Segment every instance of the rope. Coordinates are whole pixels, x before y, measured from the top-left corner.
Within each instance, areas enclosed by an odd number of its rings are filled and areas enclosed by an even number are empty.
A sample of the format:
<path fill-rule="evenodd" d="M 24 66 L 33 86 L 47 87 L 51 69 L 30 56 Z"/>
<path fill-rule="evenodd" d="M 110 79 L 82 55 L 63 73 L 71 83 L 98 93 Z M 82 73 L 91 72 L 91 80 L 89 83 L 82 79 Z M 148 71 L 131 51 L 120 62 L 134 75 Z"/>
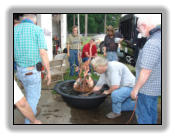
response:
<path fill-rule="evenodd" d="M 126 123 L 127 124 L 129 124 L 133 118 L 134 116 L 137 105 L 137 101 L 138 97 L 136 97 L 136 100 L 134 109 L 130 118 Z"/>

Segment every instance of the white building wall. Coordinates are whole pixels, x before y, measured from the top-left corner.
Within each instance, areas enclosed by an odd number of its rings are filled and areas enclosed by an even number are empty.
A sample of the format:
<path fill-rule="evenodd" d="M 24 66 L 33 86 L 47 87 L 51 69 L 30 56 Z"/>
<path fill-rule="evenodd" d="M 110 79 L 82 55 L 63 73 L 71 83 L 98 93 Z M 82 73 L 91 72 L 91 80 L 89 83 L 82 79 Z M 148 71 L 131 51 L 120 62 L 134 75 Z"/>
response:
<path fill-rule="evenodd" d="M 38 14 L 37 17 L 37 24 L 44 30 L 45 38 L 47 45 L 48 50 L 47 52 L 48 54 L 49 60 L 53 60 L 53 52 L 52 37 L 52 14 Z"/>
<path fill-rule="evenodd" d="M 62 51 L 65 47 L 66 48 L 67 34 L 67 14 L 61 14 L 61 45 Z"/>

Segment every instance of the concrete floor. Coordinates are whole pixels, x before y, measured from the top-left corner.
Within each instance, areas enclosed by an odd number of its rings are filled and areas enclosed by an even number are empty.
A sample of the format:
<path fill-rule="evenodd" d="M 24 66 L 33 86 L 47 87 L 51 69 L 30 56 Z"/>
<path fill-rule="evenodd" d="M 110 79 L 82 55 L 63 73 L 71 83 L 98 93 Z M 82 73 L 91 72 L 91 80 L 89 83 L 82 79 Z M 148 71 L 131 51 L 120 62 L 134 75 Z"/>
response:
<path fill-rule="evenodd" d="M 52 90 L 42 90 L 42 93 L 41 98 L 38 105 L 41 109 L 41 112 L 37 118 L 43 122 L 43 124 L 125 124 L 129 119 L 132 113 L 133 112 L 122 112 L 122 116 L 116 119 L 111 120 L 106 118 L 105 119 L 105 114 L 106 114 L 111 111 L 111 101 L 110 97 L 106 98 L 105 102 L 101 104 L 98 108 L 89 110 L 75 109 L 77 108 L 70 107 L 65 103 L 60 95 L 56 94 L 52 94 Z M 18 110 L 19 109 L 14 109 L 14 124 L 24 124 L 24 118 Z M 158 120 L 158 124 L 161 124 L 161 107 L 159 103 L 158 108 L 158 113 L 159 115 Z M 131 122 L 131 124 L 137 124 L 136 120 L 135 116 Z"/>

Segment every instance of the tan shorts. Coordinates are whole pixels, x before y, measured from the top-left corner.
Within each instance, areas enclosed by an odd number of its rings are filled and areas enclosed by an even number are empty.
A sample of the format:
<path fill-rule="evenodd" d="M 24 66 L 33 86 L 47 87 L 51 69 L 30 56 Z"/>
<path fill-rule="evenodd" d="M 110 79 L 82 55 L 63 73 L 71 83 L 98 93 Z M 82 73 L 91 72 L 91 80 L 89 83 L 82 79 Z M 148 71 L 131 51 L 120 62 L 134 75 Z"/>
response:
<path fill-rule="evenodd" d="M 24 96 L 20 89 L 15 80 L 14 81 L 14 104 L 15 104 L 23 98 Z"/>

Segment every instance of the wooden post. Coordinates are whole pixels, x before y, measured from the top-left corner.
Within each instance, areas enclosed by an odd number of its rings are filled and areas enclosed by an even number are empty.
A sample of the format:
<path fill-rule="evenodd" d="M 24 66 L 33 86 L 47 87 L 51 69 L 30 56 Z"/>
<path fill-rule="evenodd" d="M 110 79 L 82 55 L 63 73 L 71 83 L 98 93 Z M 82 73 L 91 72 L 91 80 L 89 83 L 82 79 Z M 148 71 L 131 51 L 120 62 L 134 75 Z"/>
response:
<path fill-rule="evenodd" d="M 78 36 L 80 33 L 80 21 L 79 17 L 80 18 L 78 13 L 78 19 L 77 17 L 78 23 Z"/>
<path fill-rule="evenodd" d="M 106 22 L 107 14 L 104 14 L 104 33 L 106 33 Z"/>
<path fill-rule="evenodd" d="M 88 14 L 85 14 L 85 37 L 87 37 L 88 31 Z"/>
<path fill-rule="evenodd" d="M 75 26 L 75 13 L 73 16 L 73 26 Z"/>

